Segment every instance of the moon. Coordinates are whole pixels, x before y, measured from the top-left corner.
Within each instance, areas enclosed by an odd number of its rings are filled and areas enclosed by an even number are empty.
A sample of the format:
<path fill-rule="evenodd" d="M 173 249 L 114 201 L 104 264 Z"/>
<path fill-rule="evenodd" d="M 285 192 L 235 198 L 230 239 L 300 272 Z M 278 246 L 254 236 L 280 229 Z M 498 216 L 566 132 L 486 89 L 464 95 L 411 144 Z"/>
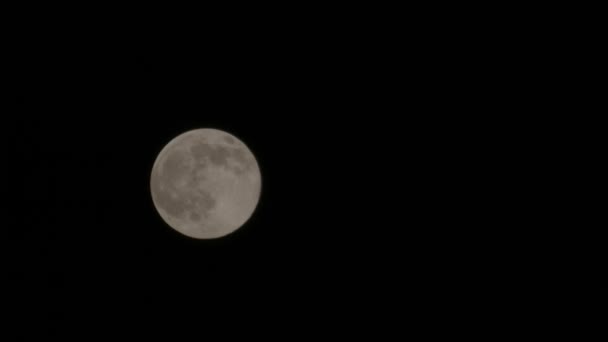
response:
<path fill-rule="evenodd" d="M 215 129 L 205 128 L 188 131 L 174 138 L 160 152 L 153 166 L 150 184 L 153 203 L 162 219 L 172 228 L 184 235 L 198 239 L 212 239 L 219 238 L 234 232 L 248 221 L 257 207 L 261 191 L 261 173 L 256 159 L 248 147 L 236 137 L 226 132 Z"/>

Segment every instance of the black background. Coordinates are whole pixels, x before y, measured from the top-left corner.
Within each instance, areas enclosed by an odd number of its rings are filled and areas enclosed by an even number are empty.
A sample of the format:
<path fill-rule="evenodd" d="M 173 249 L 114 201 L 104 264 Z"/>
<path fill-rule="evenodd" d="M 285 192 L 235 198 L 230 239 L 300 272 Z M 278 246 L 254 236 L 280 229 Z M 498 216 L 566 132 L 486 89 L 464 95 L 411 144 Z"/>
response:
<path fill-rule="evenodd" d="M 37 30 L 18 39 L 10 63 L 10 108 L 2 118 L 2 176 L 5 198 L 1 245 L 8 325 L 21 337 L 40 336 L 59 339 L 88 336 L 170 336 L 216 330 L 226 335 L 264 333 L 279 336 L 317 336 L 322 332 L 388 334 L 406 325 L 431 324 L 441 317 L 458 322 L 475 302 L 475 312 L 484 314 L 495 302 L 497 289 L 513 282 L 506 275 L 515 256 L 502 253 L 513 239 L 524 234 L 511 222 L 519 204 L 494 201 L 495 193 L 518 185 L 513 179 L 522 171 L 505 161 L 509 156 L 501 138 L 510 119 L 501 119 L 510 102 L 499 98 L 488 80 L 497 77 L 492 58 L 479 59 L 474 46 L 447 29 L 410 24 L 408 34 L 394 31 L 391 20 L 353 25 L 287 25 L 288 19 L 280 25 L 230 26 L 194 25 L 168 31 L 160 24 L 116 32 L 105 30 Z M 242 138 L 258 158 L 263 178 L 262 199 L 247 226 L 221 240 L 191 240 L 171 230 L 156 213 L 149 193 L 149 177 L 155 157 L 166 143 L 184 131 L 204 127 L 222 129 Z M 477 116 L 490 108 L 497 116 Z"/>

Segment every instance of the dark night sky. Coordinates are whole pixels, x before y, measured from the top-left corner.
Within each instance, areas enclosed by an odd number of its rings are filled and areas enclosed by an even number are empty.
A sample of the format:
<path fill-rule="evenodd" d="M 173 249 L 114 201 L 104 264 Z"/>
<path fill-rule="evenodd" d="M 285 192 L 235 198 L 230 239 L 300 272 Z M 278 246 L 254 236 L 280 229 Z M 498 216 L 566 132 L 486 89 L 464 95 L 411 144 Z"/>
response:
<path fill-rule="evenodd" d="M 478 257 L 504 247 L 503 226 L 508 218 L 488 200 L 496 187 L 493 172 L 510 167 L 490 158 L 498 151 L 478 142 L 501 133 L 497 122 L 483 117 L 484 130 L 473 129 L 480 121 L 469 116 L 449 115 L 457 108 L 470 114 L 488 108 L 485 101 L 466 102 L 471 92 L 455 57 L 448 64 L 440 62 L 445 52 L 460 48 L 456 45 L 431 50 L 416 34 L 398 44 L 390 35 L 365 36 L 365 29 L 347 34 L 339 28 L 323 32 L 275 30 L 273 35 L 249 31 L 204 35 L 199 42 L 158 31 L 130 34 L 85 33 L 68 37 L 41 31 L 17 49 L 11 63 L 11 109 L 1 117 L 4 208 L 1 240 L 3 287 L 8 300 L 9 323 L 19 336 L 56 337 L 146 335 L 218 329 L 230 334 L 286 329 L 296 335 L 318 336 L 318 331 L 364 331 L 377 332 L 401 327 L 404 320 L 432 321 L 438 307 L 444 315 L 456 315 L 469 293 L 480 293 L 505 280 L 491 273 L 502 260 Z M 154 210 L 149 191 L 149 174 L 158 152 L 170 139 L 187 130 L 204 127 L 218 128 L 239 136 L 257 156 L 263 177 L 262 199 L 251 221 L 238 232 L 221 240 L 197 241 L 183 237 L 166 226 Z"/>

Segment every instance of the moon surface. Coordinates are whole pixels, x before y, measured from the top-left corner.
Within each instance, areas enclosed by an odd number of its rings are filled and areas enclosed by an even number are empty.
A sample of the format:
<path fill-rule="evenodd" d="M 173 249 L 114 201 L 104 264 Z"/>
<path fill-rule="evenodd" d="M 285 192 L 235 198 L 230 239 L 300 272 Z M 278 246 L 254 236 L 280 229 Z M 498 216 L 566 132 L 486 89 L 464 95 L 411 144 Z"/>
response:
<path fill-rule="evenodd" d="M 197 239 L 212 239 L 222 237 L 235 231 L 247 222 L 257 206 L 261 191 L 261 176 L 258 164 L 253 154 L 245 144 L 233 135 L 216 129 L 196 129 L 182 134 L 173 139 L 160 152 L 153 166 L 151 178 L 151 191 L 153 202 L 162 219 L 171 227 L 182 234 Z"/>

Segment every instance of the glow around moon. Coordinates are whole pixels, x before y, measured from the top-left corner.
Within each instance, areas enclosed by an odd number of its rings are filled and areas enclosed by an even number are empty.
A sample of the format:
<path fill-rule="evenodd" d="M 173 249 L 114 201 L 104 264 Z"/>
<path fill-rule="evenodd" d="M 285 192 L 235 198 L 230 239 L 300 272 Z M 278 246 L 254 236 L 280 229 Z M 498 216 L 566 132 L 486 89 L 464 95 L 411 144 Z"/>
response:
<path fill-rule="evenodd" d="M 151 193 L 155 207 L 165 222 L 174 229 L 187 236 L 199 239 L 209 239 L 221 237 L 233 232 L 247 222 L 253 213 L 259 200 L 261 189 L 261 177 L 258 164 L 253 154 L 245 144 L 235 137 L 225 132 L 214 129 L 197 129 L 180 135 L 167 144 L 159 154 L 154 164 L 151 177 Z"/>

